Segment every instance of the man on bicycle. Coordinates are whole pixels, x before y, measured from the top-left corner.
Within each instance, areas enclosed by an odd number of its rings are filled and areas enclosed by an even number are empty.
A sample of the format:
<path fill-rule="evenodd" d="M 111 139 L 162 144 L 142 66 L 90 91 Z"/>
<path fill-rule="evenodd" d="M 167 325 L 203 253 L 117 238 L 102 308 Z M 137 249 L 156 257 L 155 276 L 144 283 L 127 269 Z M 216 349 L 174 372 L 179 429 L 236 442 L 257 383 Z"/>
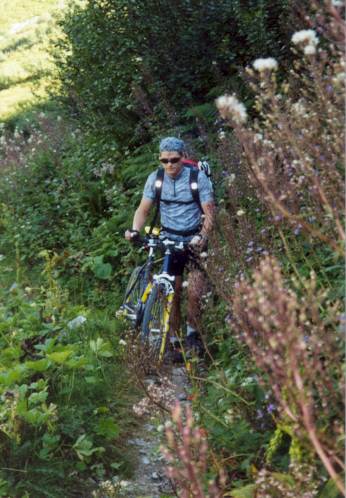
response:
<path fill-rule="evenodd" d="M 184 141 L 174 137 L 167 137 L 160 142 L 159 151 L 159 159 L 164 170 L 160 202 L 161 235 L 178 242 L 189 243 L 193 251 L 175 254 L 169 273 L 175 276 L 175 294 L 172 313 L 172 328 L 177 335 L 180 324 L 180 300 L 183 270 L 187 263 L 191 262 L 188 281 L 187 324 L 187 335 L 185 345 L 187 352 L 195 352 L 202 355 L 203 345 L 198 330 L 198 317 L 200 313 L 200 299 L 205 289 L 205 278 L 198 265 L 194 264 L 192 254 L 196 254 L 206 248 L 207 239 L 213 223 L 214 205 L 212 186 L 209 180 L 203 171 L 199 171 L 195 188 L 198 186 L 199 202 L 195 201 L 191 192 L 190 177 L 190 168 L 183 164 L 185 149 Z M 125 231 L 125 238 L 130 241 L 136 238 L 144 225 L 155 202 L 156 194 L 157 170 L 149 175 L 146 182 L 142 199 L 134 215 L 132 230 Z M 178 348 L 180 343 L 176 337 L 171 337 L 171 343 Z"/>

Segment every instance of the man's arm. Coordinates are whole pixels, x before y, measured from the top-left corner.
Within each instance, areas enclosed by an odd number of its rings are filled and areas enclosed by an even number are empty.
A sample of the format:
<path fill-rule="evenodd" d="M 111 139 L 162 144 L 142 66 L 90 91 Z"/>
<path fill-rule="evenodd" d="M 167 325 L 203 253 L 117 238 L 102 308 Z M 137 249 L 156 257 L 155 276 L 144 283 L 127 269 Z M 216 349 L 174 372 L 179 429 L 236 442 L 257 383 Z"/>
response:
<path fill-rule="evenodd" d="M 132 230 L 139 232 L 144 225 L 150 211 L 151 207 L 153 203 L 153 200 L 143 197 L 140 204 L 135 212 L 132 225 Z M 125 231 L 125 238 L 130 241 L 133 237 L 130 230 Z"/>
<path fill-rule="evenodd" d="M 201 235 L 206 238 L 211 231 L 213 226 L 215 210 L 215 205 L 214 201 L 210 201 L 208 202 L 202 203 L 201 205 L 203 212 L 204 218 L 201 230 Z"/>
<path fill-rule="evenodd" d="M 140 231 L 142 227 L 143 227 L 148 216 L 153 202 L 151 199 L 145 198 L 143 197 L 135 213 L 133 221 L 132 229 L 135 230 Z"/>

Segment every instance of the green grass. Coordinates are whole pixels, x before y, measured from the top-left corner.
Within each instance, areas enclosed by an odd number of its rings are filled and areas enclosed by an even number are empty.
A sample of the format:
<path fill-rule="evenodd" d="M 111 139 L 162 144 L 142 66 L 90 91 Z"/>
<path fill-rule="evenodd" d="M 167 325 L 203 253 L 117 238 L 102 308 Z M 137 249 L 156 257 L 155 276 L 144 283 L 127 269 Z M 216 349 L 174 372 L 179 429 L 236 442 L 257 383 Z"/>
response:
<path fill-rule="evenodd" d="M 0 120 L 5 120 L 17 113 L 24 105 L 41 103 L 46 97 L 47 78 L 52 68 L 47 49 L 49 41 L 54 35 L 54 12 L 64 7 L 62 0 L 3 0 L 0 13 Z"/>

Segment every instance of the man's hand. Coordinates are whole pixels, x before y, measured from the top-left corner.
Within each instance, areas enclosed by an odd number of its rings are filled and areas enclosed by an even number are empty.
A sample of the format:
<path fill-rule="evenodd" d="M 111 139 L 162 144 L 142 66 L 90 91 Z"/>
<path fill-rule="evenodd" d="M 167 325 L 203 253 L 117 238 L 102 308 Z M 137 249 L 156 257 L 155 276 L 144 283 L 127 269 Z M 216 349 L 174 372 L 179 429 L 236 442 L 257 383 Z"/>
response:
<path fill-rule="evenodd" d="M 189 244 L 192 248 L 193 249 L 200 251 L 204 249 L 205 249 L 207 243 L 207 239 L 204 235 L 200 234 L 196 234 L 191 240 Z"/>
<path fill-rule="evenodd" d="M 125 231 L 125 239 L 129 241 L 135 241 L 139 236 L 139 231 L 137 230 L 129 230 L 129 229 Z"/>

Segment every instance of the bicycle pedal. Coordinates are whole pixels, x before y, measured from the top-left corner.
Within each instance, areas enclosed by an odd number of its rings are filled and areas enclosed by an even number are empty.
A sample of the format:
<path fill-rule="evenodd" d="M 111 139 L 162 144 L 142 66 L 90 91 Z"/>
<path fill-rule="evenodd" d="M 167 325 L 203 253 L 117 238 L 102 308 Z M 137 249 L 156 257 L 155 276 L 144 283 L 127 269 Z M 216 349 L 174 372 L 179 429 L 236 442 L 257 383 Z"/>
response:
<path fill-rule="evenodd" d="M 133 309 L 131 306 L 125 305 L 121 305 L 121 307 L 116 311 L 115 316 L 118 318 L 125 318 L 131 321 L 136 321 L 137 319 L 137 314 Z"/>
<path fill-rule="evenodd" d="M 124 310 L 120 308 L 121 309 L 118 309 L 115 313 L 116 318 L 124 318 L 126 314 L 125 310 Z"/>

